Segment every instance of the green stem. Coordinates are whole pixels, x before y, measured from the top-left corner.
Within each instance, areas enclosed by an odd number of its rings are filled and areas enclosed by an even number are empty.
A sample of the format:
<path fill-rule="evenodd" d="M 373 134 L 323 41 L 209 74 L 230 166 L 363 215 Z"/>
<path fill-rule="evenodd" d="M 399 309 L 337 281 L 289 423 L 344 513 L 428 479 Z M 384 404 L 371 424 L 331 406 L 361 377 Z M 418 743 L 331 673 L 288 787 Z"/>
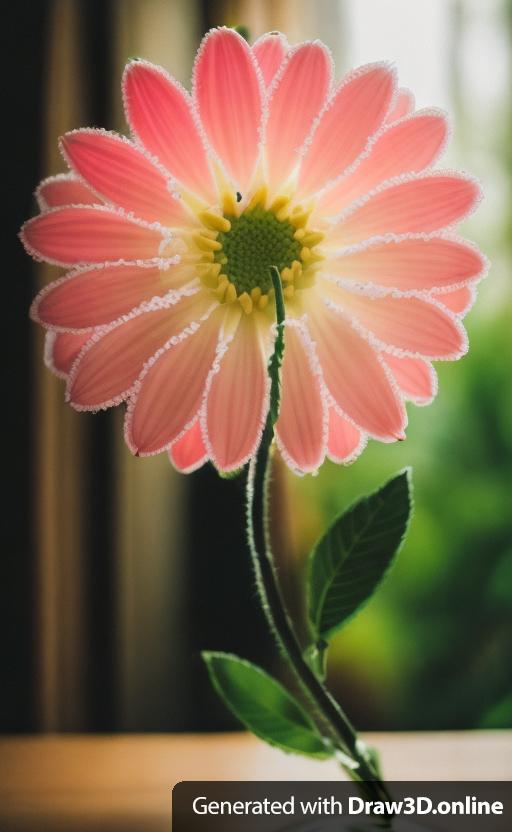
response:
<path fill-rule="evenodd" d="M 354 770 L 344 766 L 349 775 L 357 781 L 365 796 L 374 799 L 390 799 L 386 787 L 362 752 L 355 729 L 348 718 L 322 682 L 315 674 L 305 659 L 282 595 L 270 543 L 268 515 L 269 489 L 271 474 L 271 450 L 279 406 L 279 368 L 283 353 L 284 323 L 284 307 L 278 270 L 271 270 L 276 293 L 277 325 L 278 329 L 274 353 L 271 359 L 271 405 L 258 452 L 250 464 L 247 482 L 247 534 L 261 605 L 281 652 L 291 667 L 302 689 L 328 732 L 334 745 L 358 765 Z"/>

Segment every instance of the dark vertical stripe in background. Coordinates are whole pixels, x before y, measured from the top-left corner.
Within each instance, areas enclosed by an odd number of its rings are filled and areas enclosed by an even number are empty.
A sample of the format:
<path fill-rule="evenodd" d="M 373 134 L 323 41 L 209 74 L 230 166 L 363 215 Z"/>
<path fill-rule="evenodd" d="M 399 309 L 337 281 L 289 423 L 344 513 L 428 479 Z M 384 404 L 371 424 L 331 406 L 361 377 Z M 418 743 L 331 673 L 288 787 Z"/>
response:
<path fill-rule="evenodd" d="M 113 412 L 99 412 L 87 420 L 88 466 L 84 473 L 87 481 L 86 492 L 86 573 L 89 581 L 85 588 L 88 629 L 87 650 L 88 720 L 90 730 L 99 731 L 115 730 L 117 709 L 115 637 L 116 584 L 115 580 L 113 510 L 114 501 L 113 428 Z M 112 79 L 113 10 L 111 0 L 81 0 L 83 65 L 86 73 L 86 87 L 88 91 L 87 124 L 111 129 L 112 104 L 111 99 Z"/>
<path fill-rule="evenodd" d="M 2 22 L 2 33 L 6 39 L 1 49 L 4 121 L 2 127 L 4 168 L 2 172 L 3 193 L 2 248 L 3 313 L 2 329 L 6 337 L 3 353 L 4 380 L 2 410 L 6 421 L 2 434 L 2 550 L 0 556 L 0 663 L 2 678 L 0 689 L 0 730 L 11 732 L 32 730 L 35 726 L 33 616 L 33 551 L 31 531 L 31 483 L 28 475 L 32 463 L 31 416 L 33 409 L 32 357 L 28 311 L 35 285 L 34 266 L 25 254 L 17 236 L 20 225 L 33 211 L 32 191 L 40 173 L 41 95 L 43 58 L 48 11 L 47 3 L 18 2 L 10 5 Z"/>
<path fill-rule="evenodd" d="M 190 479 L 189 516 L 186 521 L 188 550 L 186 554 L 190 575 L 187 625 L 190 631 L 192 676 L 190 683 L 190 710 L 188 731 L 223 730 L 239 726 L 213 691 L 200 658 L 200 651 L 206 649 L 232 652 L 260 664 L 268 664 L 268 656 L 273 654 L 270 637 L 257 599 L 255 583 L 245 536 L 245 473 L 233 480 L 221 480 L 211 465 L 206 465 Z"/>

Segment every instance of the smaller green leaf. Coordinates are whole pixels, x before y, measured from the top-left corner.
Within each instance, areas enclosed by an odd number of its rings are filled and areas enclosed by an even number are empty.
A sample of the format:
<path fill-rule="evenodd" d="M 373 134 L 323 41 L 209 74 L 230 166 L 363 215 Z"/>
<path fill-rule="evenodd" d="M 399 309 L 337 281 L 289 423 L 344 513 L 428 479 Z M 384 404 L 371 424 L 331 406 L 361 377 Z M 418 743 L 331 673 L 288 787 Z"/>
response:
<path fill-rule="evenodd" d="M 328 530 L 316 545 L 310 556 L 308 578 L 308 612 L 315 642 L 326 639 L 342 626 L 371 596 L 389 568 L 406 532 L 411 509 L 409 474 L 407 470 L 397 475 L 376 492 L 361 499 L 335 520 Z"/>
<path fill-rule="evenodd" d="M 332 756 L 332 752 L 317 730 L 313 723 L 297 701 L 285 690 L 283 686 L 258 667 L 233 655 L 216 652 L 203 652 L 202 656 L 207 666 L 212 683 L 219 695 L 234 714 L 246 727 L 262 740 L 287 752 L 302 754 L 317 758 L 325 758 Z"/>

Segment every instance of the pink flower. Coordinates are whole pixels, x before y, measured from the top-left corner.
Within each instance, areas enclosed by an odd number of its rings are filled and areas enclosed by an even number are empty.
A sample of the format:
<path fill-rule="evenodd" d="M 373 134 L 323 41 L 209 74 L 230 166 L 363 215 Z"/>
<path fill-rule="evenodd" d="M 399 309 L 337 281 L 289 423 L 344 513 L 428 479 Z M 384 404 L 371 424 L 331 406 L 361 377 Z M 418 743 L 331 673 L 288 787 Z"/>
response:
<path fill-rule="evenodd" d="M 60 145 L 71 172 L 44 180 L 36 191 L 42 214 L 24 224 L 22 240 L 32 256 L 73 270 L 38 294 L 31 314 L 48 329 L 47 364 L 67 380 L 67 400 L 78 410 L 96 410 L 127 402 L 125 438 L 132 451 L 145 456 L 167 450 L 176 468 L 190 472 L 209 459 L 222 471 L 236 470 L 254 454 L 260 440 L 270 390 L 266 367 L 274 335 L 274 314 L 269 267 L 277 264 L 282 276 L 287 316 L 281 411 L 276 434 L 283 458 L 296 471 L 315 471 L 326 457 L 345 463 L 359 454 L 369 436 L 388 443 L 405 437 L 405 400 L 428 404 L 437 393 L 433 360 L 455 360 L 466 352 L 467 342 L 461 319 L 473 302 L 476 285 L 487 265 L 475 246 L 456 236 L 454 229 L 477 205 L 481 193 L 475 180 L 460 172 L 430 170 L 445 147 L 449 131 L 444 114 L 437 110 L 413 110 L 412 94 L 397 87 L 394 69 L 383 63 L 362 66 L 334 85 L 331 56 L 322 42 L 304 42 L 291 49 L 281 34 L 266 34 L 251 47 L 232 29 L 215 29 L 206 36 L 197 55 L 191 96 L 161 68 L 139 60 L 126 67 L 122 89 L 132 140 L 94 128 L 65 134 Z"/>

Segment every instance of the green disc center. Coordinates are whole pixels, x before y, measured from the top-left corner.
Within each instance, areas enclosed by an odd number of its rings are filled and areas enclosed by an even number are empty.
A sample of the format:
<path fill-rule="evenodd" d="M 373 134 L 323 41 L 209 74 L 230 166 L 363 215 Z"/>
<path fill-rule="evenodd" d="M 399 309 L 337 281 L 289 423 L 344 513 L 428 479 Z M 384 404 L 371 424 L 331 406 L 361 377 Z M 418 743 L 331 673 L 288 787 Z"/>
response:
<path fill-rule="evenodd" d="M 299 260 L 301 245 L 293 236 L 296 230 L 290 222 L 278 220 L 275 214 L 260 207 L 256 207 L 238 217 L 234 216 L 227 217 L 231 223 L 231 229 L 227 232 L 220 232 L 217 238 L 223 249 L 215 254 L 215 260 L 222 264 L 222 271 L 236 287 L 238 296 L 245 292 L 250 293 L 253 288 L 259 287 L 264 294 L 273 287 L 269 268 L 274 265 L 280 270 L 290 266 L 294 260 Z"/>

